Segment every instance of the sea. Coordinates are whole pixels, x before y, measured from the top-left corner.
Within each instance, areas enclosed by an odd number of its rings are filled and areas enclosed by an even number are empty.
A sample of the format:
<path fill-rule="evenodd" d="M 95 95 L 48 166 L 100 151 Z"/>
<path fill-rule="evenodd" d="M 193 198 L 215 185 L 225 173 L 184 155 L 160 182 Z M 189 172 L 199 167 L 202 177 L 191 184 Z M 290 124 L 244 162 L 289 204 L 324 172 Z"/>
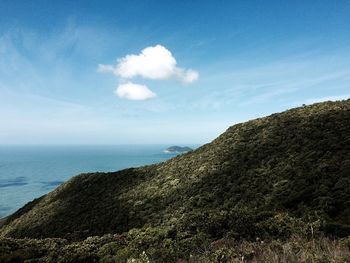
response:
<path fill-rule="evenodd" d="M 15 146 L 0 146 L 0 218 L 6 217 L 30 201 L 43 195 L 51 191 L 73 176 L 81 173 L 94 172 L 108 172 L 120 170 L 125 168 L 134 167 L 161 162 L 177 155 L 162 152 L 171 145 L 122 145 L 100 146 Z M 195 145 L 186 145 L 194 148 L 198 146 Z"/>

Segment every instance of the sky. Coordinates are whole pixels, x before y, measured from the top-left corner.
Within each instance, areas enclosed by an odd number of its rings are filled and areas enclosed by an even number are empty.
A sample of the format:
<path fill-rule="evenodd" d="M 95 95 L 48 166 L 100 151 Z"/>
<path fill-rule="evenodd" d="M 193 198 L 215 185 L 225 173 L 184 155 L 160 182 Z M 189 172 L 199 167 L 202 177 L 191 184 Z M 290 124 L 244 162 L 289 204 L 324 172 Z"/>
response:
<path fill-rule="evenodd" d="M 350 0 L 244 1 L 133 1 L 35 1 L 0 0 L 0 144 L 202 144 L 210 142 L 231 125 L 295 107 L 322 101 L 346 99 L 350 97 Z"/>

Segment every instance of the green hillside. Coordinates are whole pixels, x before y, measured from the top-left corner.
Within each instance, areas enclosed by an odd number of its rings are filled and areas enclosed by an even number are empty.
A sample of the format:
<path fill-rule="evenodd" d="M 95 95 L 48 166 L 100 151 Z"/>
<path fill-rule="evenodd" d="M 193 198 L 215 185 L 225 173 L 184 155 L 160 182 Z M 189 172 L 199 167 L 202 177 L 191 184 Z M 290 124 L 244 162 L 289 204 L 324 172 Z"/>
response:
<path fill-rule="evenodd" d="M 326 102 L 298 108 L 232 126 L 211 143 L 162 163 L 110 173 L 95 173 L 78 175 L 48 194 L 28 204 L 6 219 L 0 231 L 0 237 L 7 238 L 64 238 L 67 242 L 80 241 L 90 236 L 102 236 L 110 233 L 124 235 L 130 251 L 146 251 L 152 259 L 162 258 L 167 261 L 188 257 L 190 253 L 208 243 L 223 239 L 237 240 L 278 239 L 286 240 L 295 234 L 310 236 L 316 231 L 332 236 L 345 237 L 350 234 L 350 100 L 336 102 Z"/>

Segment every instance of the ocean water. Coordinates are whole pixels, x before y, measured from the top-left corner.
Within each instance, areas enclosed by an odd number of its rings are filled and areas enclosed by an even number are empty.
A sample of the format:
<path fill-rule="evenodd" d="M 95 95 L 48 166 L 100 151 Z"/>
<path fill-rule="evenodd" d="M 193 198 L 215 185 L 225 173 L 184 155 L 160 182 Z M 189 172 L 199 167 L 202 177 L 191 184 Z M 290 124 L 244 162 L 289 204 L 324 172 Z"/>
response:
<path fill-rule="evenodd" d="M 117 146 L 0 146 L 0 218 L 8 215 L 14 212 L 28 202 L 47 193 L 55 188 L 71 177 L 78 174 L 88 172 L 101 172 L 116 171 L 124 168 L 135 167 L 160 162 L 175 156 L 174 154 L 166 154 L 161 152 L 170 145 L 119 145 Z"/>

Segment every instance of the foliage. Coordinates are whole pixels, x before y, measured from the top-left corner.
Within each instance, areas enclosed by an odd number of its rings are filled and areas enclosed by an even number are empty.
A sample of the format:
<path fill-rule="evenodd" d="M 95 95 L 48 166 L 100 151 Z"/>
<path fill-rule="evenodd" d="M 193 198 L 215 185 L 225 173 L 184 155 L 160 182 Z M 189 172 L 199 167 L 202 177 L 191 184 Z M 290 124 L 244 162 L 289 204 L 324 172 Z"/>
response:
<path fill-rule="evenodd" d="M 137 250 L 131 253 L 129 246 L 123 247 L 119 246 L 113 238 L 103 236 L 94 238 L 96 242 L 83 241 L 70 243 L 66 240 L 58 239 L 22 239 L 0 238 L 0 262 L 6 263 L 19 262 L 63 262 L 67 263 L 82 262 L 129 263 L 174 262 L 189 262 L 193 263 L 198 262 L 209 263 L 216 262 L 220 263 L 239 262 L 268 262 L 272 263 L 283 262 L 314 262 L 318 263 L 333 262 L 338 263 L 350 261 L 350 239 L 346 238 L 335 240 L 319 235 L 317 238 L 309 240 L 302 237 L 294 235 L 284 241 L 274 240 L 237 241 L 225 238 L 211 242 L 205 250 L 198 249 L 194 250 L 186 257 L 176 257 L 167 251 L 163 254 L 164 251 L 160 249 L 157 253 L 152 255 L 156 248 L 150 247 L 144 251 L 141 247 Z M 173 242 L 170 246 L 177 246 Z"/>
<path fill-rule="evenodd" d="M 121 262 L 133 259 L 146 261 L 171 262 L 181 259 L 192 261 L 191 254 L 200 259 L 209 253 L 213 261 L 223 262 L 224 258 L 233 258 L 233 263 L 238 257 L 255 258 L 257 253 L 250 252 L 266 245 L 254 243 L 256 239 L 265 240 L 270 246 L 265 248 L 273 254 L 280 248 L 291 253 L 292 237 L 296 235 L 306 242 L 324 234 L 339 237 L 347 237 L 350 233 L 350 100 L 336 102 L 328 102 L 302 107 L 232 126 L 214 141 L 188 153 L 180 155 L 162 163 L 110 173 L 100 173 L 82 174 L 73 178 L 48 194 L 28 204 L 6 219 L 0 233 L 3 238 L 1 250 L 11 251 L 11 257 L 17 258 L 19 254 L 31 258 L 33 254 L 60 262 L 79 261 Z M 219 240 L 236 242 L 233 248 L 225 246 L 213 252 L 211 244 Z M 244 256 L 237 248 L 247 243 Z M 61 247 L 60 251 L 50 248 L 45 242 Z M 312 256 L 313 262 L 328 262 L 323 260 Z M 274 240 L 279 245 L 272 248 Z M 100 236 L 88 240 L 88 236 Z M 31 241 L 22 238 L 37 238 Z M 106 235 L 117 233 L 116 237 Z M 258 252 L 263 255 L 269 252 Z M 7 237 L 20 239 L 14 240 Z"/>

